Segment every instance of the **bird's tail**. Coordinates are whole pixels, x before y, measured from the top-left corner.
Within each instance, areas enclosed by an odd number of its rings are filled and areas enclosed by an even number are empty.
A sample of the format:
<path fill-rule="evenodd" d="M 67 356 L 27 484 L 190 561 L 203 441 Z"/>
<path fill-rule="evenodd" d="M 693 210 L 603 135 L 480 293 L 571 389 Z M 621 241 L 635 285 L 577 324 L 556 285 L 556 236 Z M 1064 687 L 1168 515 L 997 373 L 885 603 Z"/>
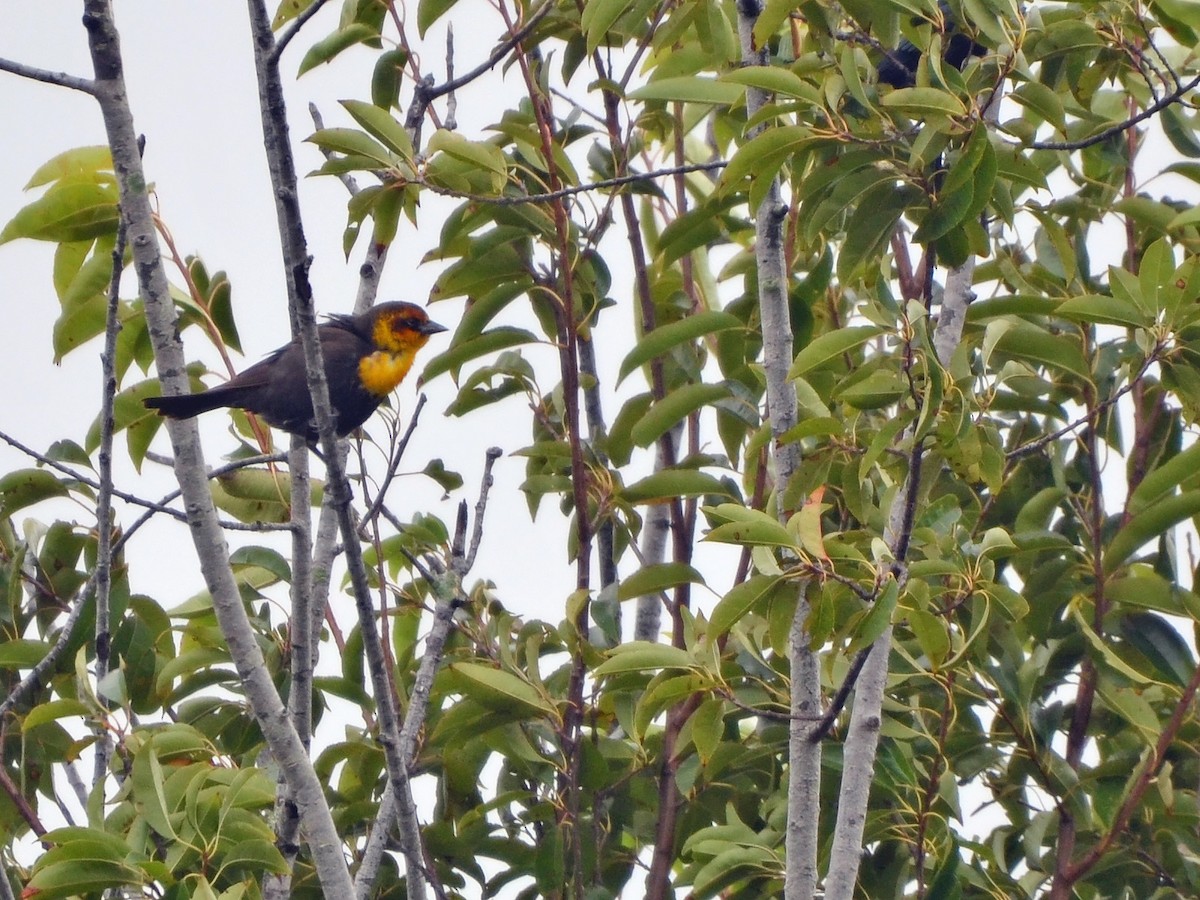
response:
<path fill-rule="evenodd" d="M 242 398 L 239 388 L 217 387 L 202 392 L 185 395 L 152 397 L 144 399 L 144 405 L 148 408 L 156 410 L 162 415 L 174 419 L 189 419 L 208 411 L 222 407 L 238 407 Z"/>

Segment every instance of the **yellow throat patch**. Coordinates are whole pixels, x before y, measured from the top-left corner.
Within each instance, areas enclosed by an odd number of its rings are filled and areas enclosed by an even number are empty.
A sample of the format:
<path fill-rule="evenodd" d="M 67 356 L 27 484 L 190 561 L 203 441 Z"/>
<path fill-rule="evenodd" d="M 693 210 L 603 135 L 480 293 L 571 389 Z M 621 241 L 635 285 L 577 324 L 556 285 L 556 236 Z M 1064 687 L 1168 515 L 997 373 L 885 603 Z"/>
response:
<path fill-rule="evenodd" d="M 415 356 L 415 350 L 393 353 L 377 351 L 363 358 L 359 363 L 359 376 L 364 387 L 372 394 L 378 396 L 387 396 L 397 387 L 411 369 Z"/>
<path fill-rule="evenodd" d="M 359 375 L 363 386 L 374 395 L 383 397 L 391 393 L 407 375 L 412 366 L 417 352 L 428 340 L 428 335 L 410 329 L 392 330 L 393 317 L 382 316 L 373 324 L 372 343 L 379 349 L 359 361 Z"/>

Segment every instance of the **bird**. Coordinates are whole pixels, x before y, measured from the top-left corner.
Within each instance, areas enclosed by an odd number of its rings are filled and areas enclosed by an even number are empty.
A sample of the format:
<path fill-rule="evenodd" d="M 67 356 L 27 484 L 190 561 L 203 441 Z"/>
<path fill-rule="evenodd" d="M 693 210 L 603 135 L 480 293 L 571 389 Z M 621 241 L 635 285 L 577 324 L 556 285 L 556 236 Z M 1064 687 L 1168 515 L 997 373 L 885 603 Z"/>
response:
<path fill-rule="evenodd" d="M 408 374 L 417 353 L 432 336 L 447 329 L 429 318 L 423 307 L 407 302 L 386 302 L 358 314 L 334 314 L 318 328 L 330 399 L 335 415 L 337 436 L 345 436 L 361 426 Z M 318 438 L 301 341 L 298 337 L 220 386 L 192 394 L 145 398 L 144 406 L 172 419 L 187 419 L 220 407 L 240 408 L 257 415 L 276 428 L 303 437 L 314 446 Z"/>
<path fill-rule="evenodd" d="M 910 40 L 904 38 L 896 49 L 886 51 L 876 68 L 878 82 L 897 88 L 913 86 L 922 53 Z M 954 13 L 947 0 L 939 0 L 938 6 L 944 25 L 944 32 L 947 36 L 943 57 L 944 61 L 961 70 L 970 56 L 983 56 L 986 52 L 986 48 L 975 42 L 960 29 Z"/>

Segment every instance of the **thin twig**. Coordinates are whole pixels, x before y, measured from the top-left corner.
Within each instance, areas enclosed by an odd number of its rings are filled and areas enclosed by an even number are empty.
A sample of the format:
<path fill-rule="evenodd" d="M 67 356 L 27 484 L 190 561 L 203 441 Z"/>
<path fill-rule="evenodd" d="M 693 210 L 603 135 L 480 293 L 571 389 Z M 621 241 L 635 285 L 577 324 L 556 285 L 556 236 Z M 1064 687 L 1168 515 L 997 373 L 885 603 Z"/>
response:
<path fill-rule="evenodd" d="M 479 497 L 475 506 L 475 521 L 471 541 L 460 570 L 455 569 L 460 578 L 464 576 L 470 571 L 474 564 L 477 552 L 482 541 L 484 516 L 490 490 L 494 483 L 492 472 L 495 463 L 503 453 L 499 447 L 491 447 L 486 451 L 484 473 L 481 482 Z"/>
<path fill-rule="evenodd" d="M 425 105 L 432 101 L 455 91 L 491 70 L 525 39 L 537 25 L 557 5 L 551 0 L 547 0 L 538 10 L 531 14 L 524 25 L 496 47 L 484 62 L 457 78 L 450 77 L 442 84 L 418 88 Z"/>
<path fill-rule="evenodd" d="M 806 740 L 811 743 L 819 742 L 829 733 L 844 707 L 865 663 L 871 652 L 871 646 L 869 645 L 859 651 L 853 660 L 841 685 L 830 702 L 829 707 L 818 723 L 806 736 Z"/>
<path fill-rule="evenodd" d="M 423 393 L 418 396 L 417 402 L 407 428 L 392 454 L 387 471 L 380 485 L 375 499 L 361 519 L 359 529 L 360 536 L 365 534 L 368 523 L 375 519 L 386 497 L 387 492 L 397 473 L 398 468 L 411 438 L 417 426 L 421 412 L 427 401 L 427 396 Z"/>
<path fill-rule="evenodd" d="M 487 452 L 479 497 L 476 503 L 476 518 L 471 545 L 464 555 L 461 549 L 465 539 L 465 503 L 459 506 L 459 522 L 452 546 L 456 548 L 448 565 L 452 579 L 439 578 L 404 548 L 400 550 L 429 585 L 435 596 L 443 595 L 435 610 L 433 624 L 425 643 L 425 651 L 413 683 L 409 704 L 400 736 L 400 750 L 409 767 L 416 756 L 417 738 L 425 724 L 433 681 L 444 654 L 445 643 L 453 623 L 454 612 L 468 601 L 462 590 L 462 579 L 471 568 L 481 535 L 494 464 L 501 454 L 498 448 L 490 448 Z M 395 791 L 389 782 L 382 799 L 374 827 L 368 839 L 355 884 L 356 896 L 363 899 L 371 895 L 388 834 L 398 811 Z M 391 513 L 383 506 L 380 512 L 388 519 Z M 435 891 L 441 887 L 434 881 Z"/>
<path fill-rule="evenodd" d="M 15 449 L 27 455 L 41 464 L 59 471 L 74 480 L 98 491 L 101 483 L 68 466 L 33 449 L 5 432 L 0 431 L 0 439 Z M 184 523 L 188 522 L 187 515 L 166 505 L 181 495 L 177 488 L 158 501 L 148 500 L 113 486 L 112 495 L 132 504 L 143 507 L 152 513 L 162 513 Z M 233 462 L 209 471 L 208 478 L 218 478 L 237 470 L 262 463 L 280 462 L 286 460 L 286 454 L 261 454 Z M 246 523 L 234 521 L 220 521 L 224 529 L 261 532 L 290 530 L 291 525 L 270 523 Z"/>
<path fill-rule="evenodd" d="M 409 794 L 408 773 L 398 748 L 399 726 L 396 701 L 390 683 L 368 575 L 353 519 L 352 492 L 342 461 L 314 311 L 308 272 L 310 261 L 298 199 L 298 178 L 288 136 L 287 110 L 277 58 L 273 57 L 272 37 L 264 0 L 250 0 L 251 24 L 263 130 L 273 188 L 288 291 L 288 306 L 294 333 L 298 333 L 304 353 L 306 381 L 325 459 L 330 502 L 336 511 L 376 705 L 379 742 L 384 752 L 389 780 L 403 799 Z M 408 895 L 416 900 L 425 897 L 426 880 L 432 873 L 424 870 L 419 831 L 406 832 L 405 852 Z M 349 896 L 353 889 L 350 885 L 338 896 Z"/>
<path fill-rule="evenodd" d="M 0 766 L 0 789 L 10 800 L 33 832 L 40 837 L 46 834 L 47 830 L 35 811 L 19 788 L 13 781 L 4 768 Z"/>
<path fill-rule="evenodd" d="M 285 48 L 304 26 L 325 4 L 326 0 L 313 0 L 310 6 L 297 15 L 290 27 L 276 38 L 275 45 L 270 55 L 271 59 L 277 64 Z"/>
<path fill-rule="evenodd" d="M 1182 100 L 1185 94 L 1200 85 L 1200 74 L 1137 114 L 1124 121 L 1086 138 L 1074 141 L 1046 142 L 1033 142 L 1025 146 L 1034 150 L 1061 150 L 1070 151 L 1082 149 L 1098 144 L 1133 127 L 1171 105 Z"/>
<path fill-rule="evenodd" d="M 635 173 L 558 189 L 542 193 L 499 197 L 461 192 L 421 182 L 422 187 L 440 195 L 500 206 L 506 206 L 548 202 L 583 193 L 700 171 L 711 171 L 723 168 L 729 164 L 725 159 L 663 168 L 641 173 Z"/>
<path fill-rule="evenodd" d="M 0 58 L 0 71 L 6 71 L 21 77 L 48 84 L 80 91 L 92 95 L 96 95 L 96 84 L 93 80 L 60 72 L 51 71 L 28 65 L 11 60 Z"/>
<path fill-rule="evenodd" d="M 451 131 L 456 130 L 457 126 L 456 116 L 457 108 L 457 93 L 453 89 L 447 93 L 447 106 L 444 121 L 444 129 Z M 452 24 L 448 24 L 447 29 L 446 42 L 447 46 L 446 53 L 446 71 L 448 83 L 452 83 L 454 79 L 454 34 Z M 551 5 L 547 3 L 547 8 Z"/>
<path fill-rule="evenodd" d="M 1012 463 L 1041 451 L 1045 446 L 1083 426 L 1087 425 L 1135 388 L 1152 364 L 1158 361 L 1161 346 L 1156 346 L 1146 358 L 1136 374 L 1132 377 L 1128 383 L 1103 401 L 1097 404 L 1082 417 L 1053 432 L 1040 437 L 1016 448 L 1006 454 L 1006 463 Z"/>

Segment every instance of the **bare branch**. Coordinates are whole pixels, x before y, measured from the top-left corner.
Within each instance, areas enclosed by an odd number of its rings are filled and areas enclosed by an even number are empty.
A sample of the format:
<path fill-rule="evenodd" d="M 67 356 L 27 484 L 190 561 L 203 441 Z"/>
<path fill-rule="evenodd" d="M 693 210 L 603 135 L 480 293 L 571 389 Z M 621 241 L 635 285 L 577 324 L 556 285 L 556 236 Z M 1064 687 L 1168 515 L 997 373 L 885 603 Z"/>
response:
<path fill-rule="evenodd" d="M 273 61 L 277 64 L 286 47 L 305 25 L 325 4 L 326 0 L 313 0 L 310 6 L 296 16 L 291 26 L 276 38 L 274 49 L 271 54 Z"/>
<path fill-rule="evenodd" d="M 174 448 L 175 470 L 189 515 L 190 531 L 221 630 L 234 660 L 246 696 L 273 754 L 296 790 L 312 857 L 326 894 L 346 897 L 352 887 L 338 835 L 324 797 L 322 786 L 285 714 L 232 573 L 207 481 L 197 427 L 194 421 L 168 421 L 167 428 Z M 185 362 L 178 336 L 176 314 L 159 249 L 147 186 L 150 182 L 143 168 L 123 74 L 123 63 L 110 0 L 86 0 L 83 21 L 96 77 L 95 86 L 119 187 L 120 205 L 126 222 L 158 374 L 170 393 L 184 393 L 188 388 Z"/>
<path fill-rule="evenodd" d="M 727 160 L 713 160 L 708 162 L 694 163 L 657 169 L 641 173 L 635 173 L 567 187 L 544 193 L 497 197 L 460 192 L 422 182 L 422 187 L 438 194 L 492 205 L 505 206 L 548 202 L 579 194 L 693 172 L 718 170 L 728 165 Z"/>
<path fill-rule="evenodd" d="M 476 503 L 476 519 L 471 543 L 464 555 L 462 547 L 465 527 L 457 528 L 447 575 L 443 578 L 431 573 L 406 551 L 402 550 L 430 586 L 438 600 L 430 633 L 426 639 L 425 650 L 414 681 L 407 712 L 400 737 L 401 752 L 409 765 L 415 757 L 417 738 L 425 724 L 433 681 L 444 654 L 445 643 L 453 623 L 454 612 L 468 601 L 461 587 L 461 578 L 471 569 L 481 537 L 489 490 L 492 484 L 492 468 L 502 452 L 497 448 L 490 448 L 487 452 L 479 497 Z M 389 783 L 384 795 L 374 829 L 368 839 L 356 880 L 356 896 L 364 900 L 372 894 L 390 824 L 398 816 L 415 821 L 415 810 L 406 815 L 402 803 L 398 806 L 393 786 Z M 466 510 L 464 505 L 460 510 L 460 521 Z M 404 802 L 411 804 L 411 795 Z"/>
<path fill-rule="evenodd" d="M 6 59 L 0 57 L 0 71 L 5 71 L 21 77 L 40 82 L 83 92 L 95 96 L 97 91 L 96 83 L 92 80 L 64 73 L 47 70 Z"/>
<path fill-rule="evenodd" d="M 456 565 L 459 561 L 453 560 L 452 566 L 461 579 L 472 569 L 483 535 L 483 525 L 489 493 L 494 481 L 492 475 L 492 470 L 496 461 L 501 457 L 503 451 L 498 447 L 490 447 L 486 453 L 484 472 L 481 482 L 480 492 L 475 507 L 475 522 L 471 541 L 461 565 Z"/>
<path fill-rule="evenodd" d="M 31 448 L 5 432 L 0 431 L 1 440 L 45 466 L 52 468 L 81 483 L 96 490 L 100 489 L 100 482 L 85 475 L 81 472 Z M 129 503 L 146 508 L 150 513 L 161 513 L 184 523 L 188 521 L 187 515 L 166 505 L 179 497 L 182 491 L 176 489 L 157 501 L 148 500 L 115 487 L 111 489 L 112 495 Z M 211 479 L 220 477 L 236 470 L 260 464 L 285 461 L 286 456 L 282 454 L 263 454 L 241 459 L 209 471 L 206 476 Z M 246 523 L 228 520 L 220 520 L 221 527 L 228 530 L 238 530 L 259 532 L 291 530 L 289 524 L 262 523 Z M 126 540 L 132 529 L 127 529 L 125 535 Z"/>
<path fill-rule="evenodd" d="M 365 530 L 370 522 L 375 519 L 386 498 L 387 491 L 395 477 L 400 463 L 410 440 L 417 426 L 421 412 L 427 401 L 426 395 L 422 392 L 419 396 L 408 426 L 392 454 L 387 471 L 381 483 L 374 501 L 363 516 L 359 528 L 360 535 L 365 534 Z"/>
<path fill-rule="evenodd" d="M 424 106 L 446 94 L 450 94 L 485 74 L 499 63 L 527 37 L 531 34 L 538 24 L 556 5 L 550 0 L 546 0 L 538 10 L 531 14 L 524 25 L 496 47 L 484 62 L 457 78 L 449 77 L 447 81 L 441 84 L 418 88 Z"/>

